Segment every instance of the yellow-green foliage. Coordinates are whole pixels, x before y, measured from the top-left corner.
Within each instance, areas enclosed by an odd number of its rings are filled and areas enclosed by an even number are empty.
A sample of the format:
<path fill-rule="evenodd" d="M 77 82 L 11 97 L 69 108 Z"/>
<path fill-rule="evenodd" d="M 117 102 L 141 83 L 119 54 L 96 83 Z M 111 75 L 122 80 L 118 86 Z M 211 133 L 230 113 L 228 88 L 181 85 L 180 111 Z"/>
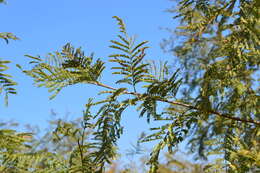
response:
<path fill-rule="evenodd" d="M 9 76 L 11 75 L 5 73 L 6 69 L 7 71 L 9 67 L 6 65 L 10 63 L 10 61 L 6 60 L 0 59 L 0 94 L 4 94 L 5 96 L 5 100 L 6 106 L 8 103 L 8 95 L 11 94 L 16 94 L 16 91 L 14 87 L 17 84 L 10 78 L 13 76 Z M 11 33 L 2 33 L 4 32 L 0 33 L 0 38 L 6 41 L 8 44 L 10 39 L 15 40 L 19 39 Z"/>
<path fill-rule="evenodd" d="M 11 94 L 16 94 L 16 92 L 15 88 L 12 88 L 17 84 L 10 78 L 13 77 L 5 73 L 6 70 L 8 70 L 8 68 L 7 64 L 11 62 L 7 60 L 4 60 L 0 58 L 0 94 L 4 94 L 5 96 L 5 100 L 6 106 L 8 103 L 8 95 Z M 9 41 L 10 40 L 17 40 L 18 38 L 14 35 L 12 33 L 6 32 L 0 32 L 0 39 L 3 39 L 8 45 Z M 2 0 L 0 2 L 0 3 L 4 3 L 6 1 Z"/>
<path fill-rule="evenodd" d="M 2 152 L 0 156 L 1 170 L 8 172 L 82 172 L 86 173 L 101 172 L 118 157 L 117 150 L 117 141 L 124 132 L 121 123 L 121 116 L 128 107 L 133 106 L 139 111 L 140 117 L 146 116 L 147 122 L 159 121 L 161 125 L 150 129 L 150 134 L 142 137 L 139 142 L 146 142 L 157 141 L 147 162 L 150 173 L 160 172 L 163 168 L 159 162 L 160 154 L 165 149 L 170 155 L 176 146 L 184 140 L 188 141 L 188 146 L 191 152 L 197 152 L 196 157 L 206 159 L 209 155 L 214 155 L 219 158 L 212 164 L 205 165 L 203 172 L 223 172 L 221 171 L 241 173 L 259 171 L 259 150 L 260 102 L 259 67 L 260 63 L 259 50 L 259 1 L 231 0 L 226 1 L 218 0 L 177 0 L 176 17 L 180 19 L 181 23 L 177 30 L 177 34 L 182 39 L 173 50 L 183 70 L 173 69 L 171 74 L 166 64 L 162 64 L 159 71 L 155 70 L 157 66 L 144 60 L 148 50 L 147 41 L 136 43 L 135 38 L 128 35 L 124 21 L 118 17 L 114 17 L 118 23 L 120 32 L 116 40 L 112 40 L 109 47 L 116 51 L 114 54 L 110 55 L 110 61 L 116 64 L 112 69 L 114 74 L 120 75 L 122 78 L 114 83 L 116 87 L 108 85 L 106 79 L 101 79 L 106 63 L 92 55 L 86 56 L 81 48 L 75 48 L 69 43 L 64 46 L 61 51 L 50 53 L 47 58 L 36 57 L 27 55 L 31 60 L 31 69 L 25 70 L 18 66 L 24 73 L 32 78 L 37 86 L 48 88 L 53 98 L 65 87 L 77 84 L 88 84 L 97 86 L 105 89 L 101 93 L 107 95 L 105 99 L 96 101 L 89 99 L 80 125 L 70 122 L 59 121 L 51 138 L 51 144 L 54 148 L 69 140 L 71 145 L 66 149 L 67 153 L 46 148 L 36 147 L 34 142 L 27 141 L 20 134 L 10 130 L 2 130 L 0 134 L 1 139 L 12 141 L 12 145 L 5 144 L 0 148 Z M 8 87 L 14 83 L 8 84 L 7 75 L 2 75 L 7 84 L 2 87 L 8 93 Z M 92 138 L 87 140 L 86 131 L 92 131 L 88 135 Z M 7 39 L 13 37 L 9 34 L 1 37 Z M 94 113 L 90 110 L 93 106 L 98 111 Z M 164 109 L 157 108 L 164 105 Z M 4 71 L 6 66 L 2 65 Z"/>

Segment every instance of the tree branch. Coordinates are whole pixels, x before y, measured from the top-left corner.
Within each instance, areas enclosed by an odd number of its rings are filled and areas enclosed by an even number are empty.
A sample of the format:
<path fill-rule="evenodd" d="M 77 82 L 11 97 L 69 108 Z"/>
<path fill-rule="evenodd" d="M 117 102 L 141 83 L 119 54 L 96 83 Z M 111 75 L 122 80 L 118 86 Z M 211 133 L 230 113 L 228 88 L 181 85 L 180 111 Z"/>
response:
<path fill-rule="evenodd" d="M 259 121 L 243 119 L 236 117 L 233 116 L 229 114 L 225 114 L 212 110 L 207 110 L 207 113 L 213 114 L 221 117 L 233 120 L 238 121 L 245 123 L 251 123 L 260 126 L 260 122 Z M 201 111 L 203 111 L 199 108 L 198 107 L 183 103 L 160 98 L 156 97 L 155 99 L 162 102 L 168 103 L 174 105 L 176 105 L 191 109 Z M 112 90 L 117 90 L 117 88 L 114 88 L 105 84 L 98 82 L 92 82 L 88 84 L 92 84 L 95 85 Z M 132 95 L 139 97 L 143 96 L 142 95 L 142 94 L 134 92 L 131 92 L 125 91 L 122 93 Z"/>

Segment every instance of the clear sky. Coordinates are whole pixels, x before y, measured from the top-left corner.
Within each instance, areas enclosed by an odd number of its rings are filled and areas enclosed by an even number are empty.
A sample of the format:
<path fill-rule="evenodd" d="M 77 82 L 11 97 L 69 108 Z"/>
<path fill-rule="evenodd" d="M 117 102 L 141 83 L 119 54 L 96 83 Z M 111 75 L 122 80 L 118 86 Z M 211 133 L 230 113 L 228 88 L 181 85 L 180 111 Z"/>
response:
<path fill-rule="evenodd" d="M 18 41 L 11 41 L 7 46 L 4 41 L 0 41 L 0 57 L 14 62 L 9 72 L 19 84 L 17 87 L 19 95 L 11 96 L 9 102 L 9 106 L 5 108 L 4 104 L 0 104 L 0 120 L 7 120 L 12 119 L 27 125 L 27 123 L 40 125 L 44 127 L 50 117 L 50 110 L 53 109 L 61 118 L 69 112 L 71 118 L 79 117 L 84 109 L 84 105 L 89 97 L 95 97 L 98 90 L 96 87 L 79 85 L 66 88 L 53 100 L 49 101 L 48 97 L 50 96 L 46 88 L 38 88 L 32 85 L 33 83 L 32 79 L 24 75 L 16 68 L 14 64 L 20 64 L 26 69 L 28 66 L 28 60 L 24 55 L 26 54 L 43 56 L 50 52 L 58 50 L 69 41 L 76 47 L 80 46 L 84 49 L 86 54 L 94 52 L 96 56 L 107 62 L 108 56 L 113 51 L 109 47 L 109 40 L 114 39 L 118 32 L 118 28 L 115 20 L 111 17 L 116 15 L 124 19 L 129 32 L 138 36 L 138 40 L 148 40 L 150 48 L 147 53 L 147 59 L 162 60 L 170 60 L 174 58 L 169 54 L 164 54 L 159 45 L 163 38 L 167 38 L 168 33 L 160 29 L 160 27 L 173 27 L 175 23 L 170 14 L 164 11 L 172 6 L 172 2 L 169 0 L 66 0 L 8 0 L 7 5 L 0 5 L 1 26 L 0 32 L 12 32 L 21 39 Z M 144 120 L 138 120 L 138 114 L 133 111 L 128 111 L 123 118 L 123 123 L 126 133 L 119 142 L 119 146 L 123 151 L 128 148 L 130 143 L 135 141 L 140 132 L 147 129 Z M 102 80 L 112 83 L 108 65 L 107 71 Z M 3 103 L 2 97 L 0 102 Z"/>

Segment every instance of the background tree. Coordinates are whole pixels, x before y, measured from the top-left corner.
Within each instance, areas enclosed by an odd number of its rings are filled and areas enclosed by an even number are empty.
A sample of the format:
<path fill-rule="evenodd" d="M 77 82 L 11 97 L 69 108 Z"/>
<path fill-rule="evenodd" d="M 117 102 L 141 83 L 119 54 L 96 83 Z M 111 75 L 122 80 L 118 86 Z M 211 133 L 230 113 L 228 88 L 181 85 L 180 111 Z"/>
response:
<path fill-rule="evenodd" d="M 32 127 L 28 128 L 29 133 L 17 133 L 14 129 L 14 125 L 3 122 L 1 128 L 5 128 L 0 131 L 0 135 L 2 135 L 0 147 L 0 171 L 4 173 L 8 173 L 12 172 L 17 173 L 32 172 L 36 173 L 49 172 L 58 172 L 56 173 L 72 172 L 91 173 L 99 171 L 100 165 L 93 160 L 93 153 L 96 152 L 95 148 L 88 142 L 88 138 L 90 138 L 91 131 L 89 131 L 92 125 L 87 122 L 86 112 L 85 111 L 82 117 L 76 120 L 69 121 L 65 119 L 58 119 L 50 121 L 50 126 L 45 133 L 34 130 L 38 128 Z"/>
<path fill-rule="evenodd" d="M 259 67 L 260 63 L 259 44 L 260 25 L 259 10 L 260 2 L 255 0 L 230 0 L 226 1 L 218 0 L 211 1 L 203 0 L 185 0 L 181 1 L 175 1 L 176 6 L 168 10 L 175 15 L 174 19 L 179 19 L 181 24 L 172 34 L 180 39 L 172 44 L 174 40 L 168 39 L 164 45 L 165 49 L 175 54 L 175 58 L 183 68 L 184 81 L 182 99 L 189 101 L 193 101 L 197 106 L 207 110 L 216 110 L 233 117 L 259 121 L 260 116 L 260 88 Z M 259 168 L 259 154 L 253 150 L 259 150 L 259 145 L 256 144 L 259 139 L 259 124 L 247 123 L 243 123 L 224 118 L 210 114 L 204 112 L 202 121 L 194 126 L 194 130 L 190 141 L 191 151 L 198 151 L 199 156 L 205 158 L 210 152 L 214 151 L 222 153 L 228 165 L 228 170 L 238 172 L 245 172 Z"/>

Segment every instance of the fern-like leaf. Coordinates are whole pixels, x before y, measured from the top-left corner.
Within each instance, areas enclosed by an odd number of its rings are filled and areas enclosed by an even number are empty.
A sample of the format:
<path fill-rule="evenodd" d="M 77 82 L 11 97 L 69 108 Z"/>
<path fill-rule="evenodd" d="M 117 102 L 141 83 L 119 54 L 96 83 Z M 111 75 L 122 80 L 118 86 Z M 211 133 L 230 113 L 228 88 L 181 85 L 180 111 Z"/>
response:
<path fill-rule="evenodd" d="M 61 90 L 63 88 L 73 84 L 82 83 L 90 83 L 88 84 L 94 83 L 98 81 L 105 67 L 103 62 L 98 58 L 95 62 L 93 59 L 93 55 L 89 56 L 85 56 L 81 48 L 76 49 L 72 46 L 70 44 L 66 44 L 63 48 L 61 52 L 57 52 L 54 54 L 49 54 L 48 58 L 44 61 L 39 57 L 26 56 L 34 60 L 30 62 L 36 65 L 30 70 L 23 70 L 23 72 L 32 77 L 37 86 L 41 87 L 44 86 L 49 89 L 49 92 L 55 92 L 50 98 L 54 98 Z"/>
<path fill-rule="evenodd" d="M 135 44 L 135 40 L 134 37 L 129 37 L 127 33 L 125 24 L 124 24 L 123 20 L 116 16 L 113 17 L 118 21 L 118 23 L 119 27 L 122 34 L 118 36 L 119 40 L 118 41 L 114 40 L 111 40 L 112 45 L 110 47 L 119 51 L 121 52 L 119 53 L 110 55 L 111 59 L 110 58 L 110 62 L 114 62 L 118 64 L 120 66 L 111 68 L 118 71 L 112 73 L 114 74 L 118 74 L 123 75 L 123 78 L 117 81 L 117 83 L 124 83 L 132 85 L 134 89 L 135 92 L 136 90 L 136 84 L 141 82 L 145 82 L 147 77 L 149 76 L 148 74 L 148 70 L 147 68 L 148 64 L 142 62 L 145 55 L 145 51 L 148 47 L 146 46 L 147 42 L 148 41 L 144 41 L 137 44 Z"/>
<path fill-rule="evenodd" d="M 8 95 L 11 94 L 16 94 L 16 89 L 13 87 L 18 84 L 11 79 L 12 76 L 5 73 L 4 72 L 10 68 L 6 65 L 10 63 L 10 61 L 8 61 L 0 59 L 0 94 L 4 94 L 5 96 L 5 104 L 8 105 Z M 3 39 L 7 42 L 5 43 L 9 43 L 9 40 L 18 40 L 18 38 L 14 35 L 11 33 L 0 33 L 0 39 Z"/>
<path fill-rule="evenodd" d="M 98 147 L 98 151 L 94 153 L 95 157 L 95 162 L 100 164 L 103 165 L 99 168 L 102 170 L 106 162 L 107 163 L 111 163 L 113 159 L 117 156 L 116 151 L 116 145 L 117 141 L 120 137 L 123 132 L 123 128 L 120 123 L 121 121 L 121 115 L 126 108 L 127 108 L 127 104 L 119 104 L 119 103 L 115 101 L 111 101 L 101 107 L 97 115 L 98 117 L 96 124 L 97 131 L 94 134 L 95 138 L 93 138 L 97 141 Z"/>

